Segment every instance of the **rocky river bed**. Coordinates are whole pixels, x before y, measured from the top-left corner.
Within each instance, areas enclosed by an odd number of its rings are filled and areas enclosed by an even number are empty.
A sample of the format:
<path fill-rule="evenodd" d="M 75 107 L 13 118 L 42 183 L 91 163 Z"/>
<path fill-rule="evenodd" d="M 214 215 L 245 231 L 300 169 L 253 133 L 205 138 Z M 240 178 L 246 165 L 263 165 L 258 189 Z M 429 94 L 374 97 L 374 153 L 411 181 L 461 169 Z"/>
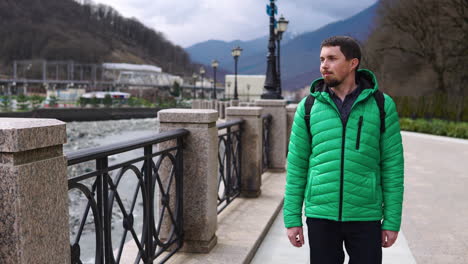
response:
<path fill-rule="evenodd" d="M 131 132 L 138 132 L 145 131 L 149 132 L 153 131 L 156 133 L 158 127 L 156 118 L 152 118 L 150 119 L 141 119 L 119 120 L 104 121 L 84 122 L 71 122 L 67 123 L 67 142 L 64 146 L 64 152 L 67 153 L 82 149 L 98 146 L 108 143 L 115 143 L 126 139 L 130 140 L 134 138 L 126 133 Z"/>
<path fill-rule="evenodd" d="M 66 155 L 74 151 L 116 143 L 153 135 L 157 132 L 158 127 L 156 118 L 150 119 L 141 119 L 106 121 L 90 122 L 71 122 L 67 123 L 67 142 L 64 146 L 64 154 Z M 69 191 L 69 219 L 71 244 L 79 241 L 83 263 L 94 263 L 95 245 L 95 230 L 93 213 L 89 212 L 83 227 L 82 235 L 78 237 L 78 232 L 84 215 L 86 212 L 88 201 L 82 191 L 74 190 Z M 118 193 L 125 211 L 129 212 L 134 206 L 133 215 L 135 219 L 134 223 L 134 227 L 137 234 L 141 233 L 142 225 L 141 217 L 143 213 L 141 194 L 135 195 L 138 184 L 135 174 L 130 172 L 124 174 L 117 186 L 117 193 Z M 124 232 L 123 225 L 123 213 L 115 199 L 112 205 L 112 210 L 111 221 L 113 248 L 116 249 L 122 238 Z M 95 161 L 90 161 L 68 167 L 68 177 L 72 178 L 83 174 L 95 170 Z M 143 155 L 143 149 L 139 149 L 113 155 L 108 158 L 109 166 L 118 163 Z M 90 190 L 95 181 L 95 177 L 80 182 Z M 116 170 L 110 173 L 113 182 L 117 184 L 117 176 L 120 171 Z M 131 239 L 130 233 L 126 235 L 125 241 Z M 142 163 L 133 164 L 138 167 L 141 167 Z M 137 196 L 135 205 L 131 203 Z"/>

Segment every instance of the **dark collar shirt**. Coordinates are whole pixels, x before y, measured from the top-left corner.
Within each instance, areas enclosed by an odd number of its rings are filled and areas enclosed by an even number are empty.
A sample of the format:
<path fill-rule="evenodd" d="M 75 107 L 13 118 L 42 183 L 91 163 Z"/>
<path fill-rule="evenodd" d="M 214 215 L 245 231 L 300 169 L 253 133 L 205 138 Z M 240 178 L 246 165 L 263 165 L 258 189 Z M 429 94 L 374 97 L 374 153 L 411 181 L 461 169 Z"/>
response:
<path fill-rule="evenodd" d="M 354 91 L 346 95 L 344 101 L 340 101 L 342 100 L 337 96 L 335 92 L 327 86 L 326 89 L 332 99 L 337 107 L 341 115 L 341 119 L 345 121 L 347 121 L 348 118 L 351 111 L 352 106 L 360 94 L 362 90 L 362 85 L 358 84 L 358 85 Z"/>

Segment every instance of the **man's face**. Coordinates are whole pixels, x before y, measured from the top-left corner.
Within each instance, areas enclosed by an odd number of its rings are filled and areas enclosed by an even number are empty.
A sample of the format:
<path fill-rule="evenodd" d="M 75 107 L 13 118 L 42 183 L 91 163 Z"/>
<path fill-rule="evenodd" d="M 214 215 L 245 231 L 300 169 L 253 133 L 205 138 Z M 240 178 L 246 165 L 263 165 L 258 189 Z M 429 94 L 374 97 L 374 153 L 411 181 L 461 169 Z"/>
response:
<path fill-rule="evenodd" d="M 320 59 L 321 63 L 320 70 L 325 83 L 330 87 L 335 87 L 339 85 L 352 73 L 353 73 L 353 69 L 357 66 L 358 59 L 356 58 L 347 61 L 345 55 L 341 51 L 339 46 L 326 46 L 321 49 Z"/>

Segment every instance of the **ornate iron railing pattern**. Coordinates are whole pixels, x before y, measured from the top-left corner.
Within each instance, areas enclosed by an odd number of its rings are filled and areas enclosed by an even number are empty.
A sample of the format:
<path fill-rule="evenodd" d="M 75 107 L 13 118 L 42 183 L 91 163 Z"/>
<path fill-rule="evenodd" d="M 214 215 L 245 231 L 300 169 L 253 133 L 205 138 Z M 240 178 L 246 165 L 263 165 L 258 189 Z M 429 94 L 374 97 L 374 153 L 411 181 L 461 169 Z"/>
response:
<path fill-rule="evenodd" d="M 184 129 L 178 129 L 149 137 L 127 142 L 73 152 L 67 155 L 69 167 L 75 165 L 95 161 L 95 170 L 90 169 L 76 177 L 69 178 L 68 182 L 69 194 L 76 191 L 86 196 L 83 216 L 77 220 L 79 226 L 71 244 L 71 263 L 84 263 L 81 254 L 80 241 L 84 229 L 90 226 L 94 227 L 95 253 L 93 263 L 119 263 L 129 234 L 139 251 L 133 263 L 152 263 L 156 261 L 163 263 L 173 255 L 182 246 L 183 236 L 182 194 L 183 182 L 183 165 L 182 152 L 183 138 L 190 132 Z M 136 180 L 134 192 L 130 192 L 132 201 L 126 205 L 118 187 L 122 180 L 126 181 L 132 175 Z M 131 151 L 143 149 L 143 155 L 117 164 L 109 165 L 109 156 Z M 121 213 L 121 227 L 123 228 L 118 247 L 114 246 L 113 231 L 118 228 L 119 222 L 112 218 Z M 141 230 L 137 230 L 135 213 L 138 206 L 143 206 Z M 167 171 L 165 178 L 160 177 L 160 169 Z M 159 194 L 159 199 L 155 199 L 155 193 Z M 155 210 L 155 205 L 161 208 Z"/>
<path fill-rule="evenodd" d="M 218 214 L 226 208 L 231 202 L 234 199 L 240 195 L 241 181 L 241 126 L 244 121 L 240 119 L 233 120 L 223 123 L 217 125 L 218 131 L 218 160 L 219 164 L 218 179 Z"/>
<path fill-rule="evenodd" d="M 263 171 L 266 171 L 270 166 L 270 159 L 269 155 L 271 154 L 270 151 L 270 134 L 272 117 L 271 114 L 263 114 L 261 117 L 263 121 L 263 132 L 262 159 Z"/>

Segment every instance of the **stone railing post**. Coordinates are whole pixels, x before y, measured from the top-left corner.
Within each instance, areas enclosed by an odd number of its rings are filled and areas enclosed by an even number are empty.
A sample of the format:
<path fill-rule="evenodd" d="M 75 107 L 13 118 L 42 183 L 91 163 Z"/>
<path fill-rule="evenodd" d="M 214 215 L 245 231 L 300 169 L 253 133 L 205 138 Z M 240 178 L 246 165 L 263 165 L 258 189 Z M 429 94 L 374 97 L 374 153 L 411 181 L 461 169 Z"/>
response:
<path fill-rule="evenodd" d="M 290 104 L 286 106 L 287 116 L 287 134 L 286 147 L 288 147 L 290 135 L 291 133 L 292 125 L 295 113 L 297 108 L 297 104 Z"/>
<path fill-rule="evenodd" d="M 66 141 L 66 132 L 65 123 L 54 119 L 36 119 L 0 118 L 0 263 L 55 263 L 59 264 L 70 263 L 70 249 L 68 213 L 67 163 L 62 151 L 62 146 Z"/>
<path fill-rule="evenodd" d="M 273 169 L 285 170 L 286 154 L 287 123 L 286 112 L 286 100 L 268 100 L 260 99 L 255 101 L 256 105 L 263 108 L 263 114 L 272 114 L 272 119 L 270 131 L 270 147 L 269 158 L 271 165 L 272 170 Z"/>
<path fill-rule="evenodd" d="M 223 102 L 216 100 L 216 102 L 215 107 L 218 112 L 218 114 L 219 118 L 223 119 L 222 118 L 221 111 L 221 103 Z"/>
<path fill-rule="evenodd" d="M 221 119 L 225 119 L 227 106 L 227 102 L 223 101 L 225 102 L 220 102 L 220 117 Z"/>
<path fill-rule="evenodd" d="M 226 121 L 239 118 L 244 120 L 242 127 L 241 148 L 242 152 L 241 159 L 241 194 L 245 197 L 256 197 L 260 196 L 261 192 L 262 156 L 262 148 L 263 138 L 262 133 L 263 123 L 261 118 L 262 112 L 262 107 L 227 107 Z"/>
<path fill-rule="evenodd" d="M 209 252 L 217 243 L 217 238 L 215 234 L 217 227 L 217 203 L 218 159 L 218 130 L 216 126 L 218 115 L 217 111 L 210 109 L 166 109 L 158 112 L 160 127 L 160 132 L 164 132 L 179 128 L 189 129 L 190 133 L 184 140 L 183 161 L 183 205 L 184 245 L 182 250 L 186 252 L 203 253 Z"/>
<path fill-rule="evenodd" d="M 198 109 L 198 100 L 196 99 L 192 99 L 192 109 Z"/>
<path fill-rule="evenodd" d="M 230 102 L 230 106 L 239 106 L 240 101 L 237 99 L 231 99 Z"/>

